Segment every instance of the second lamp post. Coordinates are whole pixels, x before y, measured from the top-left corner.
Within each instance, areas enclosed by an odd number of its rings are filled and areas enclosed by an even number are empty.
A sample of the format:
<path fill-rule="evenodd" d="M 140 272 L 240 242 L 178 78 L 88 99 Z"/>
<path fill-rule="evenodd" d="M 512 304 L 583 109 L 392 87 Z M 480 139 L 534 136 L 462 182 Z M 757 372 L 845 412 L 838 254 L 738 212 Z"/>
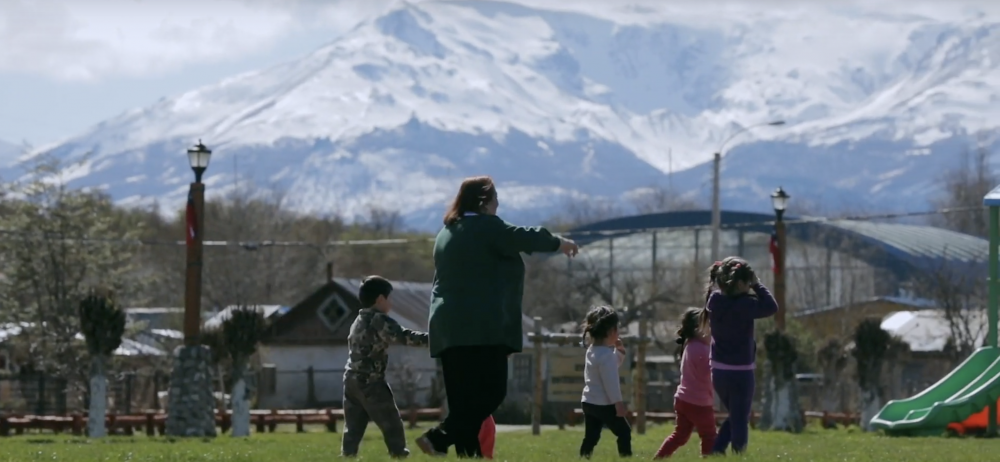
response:
<path fill-rule="evenodd" d="M 194 346 L 199 344 L 199 340 L 201 320 L 201 304 L 203 241 L 204 195 L 205 187 L 202 181 L 202 176 L 209 164 L 212 152 L 200 141 L 187 151 L 189 163 L 195 174 L 195 181 L 190 184 L 189 194 L 186 207 L 186 224 L 185 229 L 187 248 L 187 262 L 184 307 L 184 342 L 186 346 Z"/>
<path fill-rule="evenodd" d="M 785 275 L 786 241 L 785 224 L 783 220 L 783 215 L 786 209 L 788 201 L 790 197 L 780 186 L 771 194 L 772 204 L 776 215 L 775 230 L 776 249 L 772 250 L 775 252 L 775 270 L 774 295 L 778 306 L 778 310 L 775 316 L 775 323 L 776 327 L 779 331 L 783 331 L 785 327 L 786 299 L 786 279 Z"/>

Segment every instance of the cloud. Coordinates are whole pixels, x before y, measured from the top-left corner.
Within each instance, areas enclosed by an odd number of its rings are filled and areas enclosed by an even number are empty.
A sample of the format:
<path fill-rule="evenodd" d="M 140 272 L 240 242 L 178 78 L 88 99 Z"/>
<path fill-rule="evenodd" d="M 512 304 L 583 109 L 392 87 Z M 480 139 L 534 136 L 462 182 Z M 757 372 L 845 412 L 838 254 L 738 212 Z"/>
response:
<path fill-rule="evenodd" d="M 322 28 L 332 38 L 386 5 L 386 1 L 250 0 L 3 0 L 0 4 L 0 43 L 14 45 L 0 47 L 0 72 L 26 73 L 58 79 L 91 81 L 113 76 L 147 76 L 172 71 L 185 66 L 216 60 L 232 59 L 265 50 L 287 37 L 308 29 Z"/>
<path fill-rule="evenodd" d="M 399 4 L 404 0 L 1 0 L 0 6 L 0 72 L 36 75 L 62 80 L 93 81 L 113 77 L 137 77 L 161 74 L 216 60 L 235 59 L 270 49 L 289 37 L 308 31 L 319 32 L 331 40 L 360 22 Z M 805 20 L 832 9 L 916 15 L 945 20 L 967 18 L 981 11 L 991 15 L 1000 10 L 1000 2 L 988 0 L 911 0 L 904 4 L 899 0 L 862 1 L 798 0 L 615 0 L 510 0 L 529 6 L 554 9 L 570 9 L 590 14 L 614 16 L 616 20 L 654 21 L 687 18 L 712 22 L 718 16 L 745 18 L 776 15 L 801 15 Z M 408 0 L 415 5 L 429 0 Z"/>

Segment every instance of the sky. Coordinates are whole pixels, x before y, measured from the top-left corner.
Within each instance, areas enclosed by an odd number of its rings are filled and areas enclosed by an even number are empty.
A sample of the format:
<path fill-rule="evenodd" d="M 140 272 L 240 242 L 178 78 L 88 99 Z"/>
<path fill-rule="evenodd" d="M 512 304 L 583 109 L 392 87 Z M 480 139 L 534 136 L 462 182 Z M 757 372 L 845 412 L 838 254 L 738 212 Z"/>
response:
<path fill-rule="evenodd" d="M 77 135 L 99 122 L 123 112 L 243 72 L 260 69 L 301 56 L 332 41 L 358 24 L 398 5 L 400 0 L 0 0 L 0 83 L 0 141 L 39 146 Z M 905 2 L 905 10 L 899 0 L 870 0 L 865 2 L 805 0 L 652 0 L 515 0 L 520 3 L 551 8 L 568 8 L 596 14 L 609 14 L 609 8 L 648 17 L 641 8 L 693 8 L 710 16 L 723 9 L 728 12 L 765 10 L 778 14 L 785 10 L 855 8 L 890 14 L 910 13 L 951 20 L 970 18 L 982 11 L 992 16 L 1000 6 L 995 0 L 935 0 Z M 429 0 L 409 0 L 414 4 Z"/>

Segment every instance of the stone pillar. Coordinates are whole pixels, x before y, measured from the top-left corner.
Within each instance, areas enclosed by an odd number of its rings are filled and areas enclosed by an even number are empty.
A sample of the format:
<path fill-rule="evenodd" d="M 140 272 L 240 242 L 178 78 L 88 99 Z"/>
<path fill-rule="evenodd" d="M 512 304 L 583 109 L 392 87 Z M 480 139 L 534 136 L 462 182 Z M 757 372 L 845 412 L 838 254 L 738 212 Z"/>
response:
<path fill-rule="evenodd" d="M 168 414 L 165 431 L 167 435 L 183 437 L 216 437 L 215 412 L 215 403 L 212 391 L 211 352 L 206 346 L 181 346 L 174 351 L 174 367 L 171 377 L 167 410 Z"/>

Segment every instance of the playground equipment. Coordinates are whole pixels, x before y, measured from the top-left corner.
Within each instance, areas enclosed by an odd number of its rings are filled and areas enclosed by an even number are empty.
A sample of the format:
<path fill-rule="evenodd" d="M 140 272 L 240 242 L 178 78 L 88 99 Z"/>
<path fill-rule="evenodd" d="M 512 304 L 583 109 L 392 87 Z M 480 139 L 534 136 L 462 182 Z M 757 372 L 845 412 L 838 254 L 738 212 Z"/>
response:
<path fill-rule="evenodd" d="M 948 433 L 958 435 L 978 435 L 986 432 L 988 427 L 988 420 L 989 408 L 987 407 L 963 421 L 958 423 L 952 423 L 947 426 Z"/>
<path fill-rule="evenodd" d="M 990 437 L 996 435 L 998 398 L 1000 400 L 1000 349 L 998 345 L 998 305 L 1000 301 L 1000 240 L 1000 187 L 996 187 L 984 197 L 984 205 L 989 207 L 989 282 L 987 346 L 979 349 L 947 376 L 926 390 L 908 399 L 890 401 L 871 421 L 872 427 L 882 429 L 888 434 L 913 436 L 924 435 L 940 435 L 951 425 L 973 420 L 977 413 L 984 412 L 986 432 Z"/>

